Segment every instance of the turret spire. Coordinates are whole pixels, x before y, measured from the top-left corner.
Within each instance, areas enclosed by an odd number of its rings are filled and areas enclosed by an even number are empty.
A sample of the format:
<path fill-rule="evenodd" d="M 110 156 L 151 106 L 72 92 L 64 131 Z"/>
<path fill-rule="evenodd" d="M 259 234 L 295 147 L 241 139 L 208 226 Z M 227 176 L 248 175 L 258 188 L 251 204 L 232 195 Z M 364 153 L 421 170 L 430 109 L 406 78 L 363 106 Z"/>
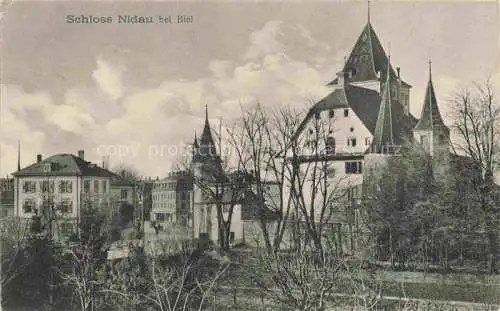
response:
<path fill-rule="evenodd" d="M 18 152 L 17 167 L 17 171 L 20 171 L 21 170 L 20 159 L 20 140 L 18 140 Z"/>
<path fill-rule="evenodd" d="M 432 61 L 430 56 L 429 58 L 429 62 L 428 60 L 429 68 L 429 78 L 431 81 L 432 77 Z"/>
<path fill-rule="evenodd" d="M 205 104 L 206 115 L 205 122 L 208 123 L 208 104 Z"/>
<path fill-rule="evenodd" d="M 387 61 L 387 68 L 385 74 L 385 80 L 378 116 L 376 124 L 372 146 L 372 150 L 376 153 L 383 153 L 390 150 L 384 150 L 384 147 L 392 148 L 390 147 L 394 145 L 392 111 L 391 87 L 390 83 L 391 79 L 390 70 L 390 56 L 388 56 Z"/>
<path fill-rule="evenodd" d="M 415 125 L 415 130 L 432 130 L 437 127 L 447 128 L 441 116 L 437 102 L 433 85 L 432 78 L 432 74 L 431 61 L 429 58 L 429 78 L 423 105 L 421 114 L 420 119 L 416 126 Z"/>
<path fill-rule="evenodd" d="M 367 17 L 368 23 L 372 22 L 370 20 L 370 0 L 368 0 L 367 3 Z"/>

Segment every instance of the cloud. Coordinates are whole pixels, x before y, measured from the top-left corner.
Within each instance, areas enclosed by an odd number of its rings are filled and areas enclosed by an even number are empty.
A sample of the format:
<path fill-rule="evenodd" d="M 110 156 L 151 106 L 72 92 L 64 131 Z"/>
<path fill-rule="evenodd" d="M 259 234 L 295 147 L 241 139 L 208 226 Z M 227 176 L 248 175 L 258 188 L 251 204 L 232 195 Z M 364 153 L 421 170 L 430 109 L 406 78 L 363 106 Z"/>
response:
<path fill-rule="evenodd" d="M 55 104 L 49 93 L 28 94 L 20 90 L 17 99 L 10 98 L 12 114 L 21 118 L 21 123 L 14 122 L 13 128 L 29 122 L 31 116 L 26 111 L 37 111 L 40 115 L 40 130 L 54 124 L 59 132 L 71 132 L 82 140 L 76 144 L 87 150 L 86 158 L 100 163 L 103 150 L 129 150 L 121 154 L 110 154 L 111 164 L 123 163 L 132 165 L 142 172 L 149 175 L 166 174 L 168 167 L 174 167 L 181 156 L 181 149 L 190 144 L 196 131 L 200 134 L 203 127 L 205 104 L 209 106 L 209 119 L 216 128 L 221 117 L 226 123 L 240 115 L 240 105 L 247 106 L 258 101 L 269 107 L 284 105 L 302 107 L 311 100 L 318 100 L 329 91 L 324 85 L 332 78 L 323 70 L 330 70 L 330 66 L 318 68 L 316 59 L 308 54 L 294 55 L 288 50 L 290 35 L 306 41 L 316 48 L 322 46 L 303 26 L 298 29 L 279 21 L 270 21 L 250 35 L 248 47 L 238 60 L 214 59 L 207 64 L 208 74 L 197 79 L 167 80 L 158 83 L 156 87 L 136 89 L 125 89 L 122 83 L 123 68 L 116 67 L 103 58 L 97 58 L 97 68 L 90 74 L 96 83 L 96 87 L 82 86 L 67 90 L 62 103 Z M 52 134 L 41 138 L 46 153 L 53 153 L 57 137 L 71 137 Z M 33 145 L 33 153 L 39 153 L 43 145 Z M 22 133 L 33 133 L 36 129 L 22 128 Z M 5 150 L 15 149 L 15 144 L 10 143 Z M 11 160 L 6 161 L 9 167 L 16 164 Z"/>
<path fill-rule="evenodd" d="M 120 67 L 115 67 L 105 60 L 99 57 L 96 62 L 97 62 L 97 69 L 93 70 L 92 76 L 95 81 L 100 89 L 105 93 L 109 95 L 111 99 L 116 100 L 122 97 L 123 93 L 122 80 L 122 76 L 124 69 Z"/>
<path fill-rule="evenodd" d="M 250 35 L 250 40 L 251 44 L 247 50 L 244 56 L 247 59 L 253 59 L 264 54 L 283 52 L 284 47 L 283 43 L 278 41 L 278 36 L 280 32 L 283 21 L 270 21 L 265 24 L 263 28 L 253 32 Z"/>
<path fill-rule="evenodd" d="M 3 175 L 12 173 L 17 167 L 17 145 L 19 140 L 21 143 L 21 163 L 25 165 L 33 162 L 35 153 L 40 153 L 46 141 L 47 135 L 42 131 L 32 128 L 29 122 L 23 119 L 23 114 L 14 108 L 19 104 L 23 104 L 29 107 L 35 107 L 40 104 L 43 105 L 48 99 L 48 95 L 41 93 L 29 95 L 24 94 L 22 89 L 13 85 L 5 85 L 0 85 L 2 96 L 2 100 L 0 118 L 0 173 Z"/>

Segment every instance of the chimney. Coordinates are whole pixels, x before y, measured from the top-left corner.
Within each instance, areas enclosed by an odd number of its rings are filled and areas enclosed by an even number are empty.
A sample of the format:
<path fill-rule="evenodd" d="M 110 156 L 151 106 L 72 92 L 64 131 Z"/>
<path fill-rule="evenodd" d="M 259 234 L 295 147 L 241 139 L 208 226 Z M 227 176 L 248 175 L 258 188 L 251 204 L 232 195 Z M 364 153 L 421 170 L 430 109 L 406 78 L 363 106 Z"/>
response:
<path fill-rule="evenodd" d="M 37 154 L 37 163 L 40 163 L 42 160 L 42 154 Z"/>
<path fill-rule="evenodd" d="M 105 156 L 103 156 L 102 166 L 104 170 L 105 169 L 108 170 L 109 168 L 109 156 L 107 155 Z"/>
<path fill-rule="evenodd" d="M 82 159 L 83 161 L 84 159 L 84 150 L 78 150 L 78 157 Z"/>
<path fill-rule="evenodd" d="M 397 76 L 399 80 L 400 78 L 400 67 L 395 68 L 397 69 Z"/>

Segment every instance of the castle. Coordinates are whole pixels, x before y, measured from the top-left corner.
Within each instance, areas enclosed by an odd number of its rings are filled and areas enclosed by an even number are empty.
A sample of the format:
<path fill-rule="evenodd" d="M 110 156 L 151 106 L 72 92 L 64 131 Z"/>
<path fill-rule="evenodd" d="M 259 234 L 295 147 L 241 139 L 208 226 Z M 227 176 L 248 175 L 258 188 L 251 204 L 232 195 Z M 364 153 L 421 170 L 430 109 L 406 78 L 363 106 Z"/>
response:
<path fill-rule="evenodd" d="M 302 167 L 321 162 L 328 166 L 328 188 L 336 187 L 336 191 L 345 191 L 343 208 L 339 208 L 338 200 L 332 204 L 331 216 L 328 220 L 339 244 L 353 251 L 356 238 L 353 232 L 360 229 L 360 214 L 363 177 L 367 171 L 382 164 L 390 157 L 398 153 L 405 142 L 415 141 L 429 154 L 432 160 L 437 163 L 436 167 L 446 167 L 452 155 L 450 151 L 450 131 L 443 121 L 437 101 L 432 79 L 431 61 L 429 61 L 428 81 L 423 106 L 419 118 L 412 115 L 409 110 L 411 85 L 402 79 L 400 67 L 394 70 L 389 57 L 384 50 L 369 18 L 368 21 L 356 42 L 337 77 L 327 85 L 333 90 L 312 106 L 298 128 L 294 136 L 297 145 L 302 147 L 299 155 L 295 155 Z M 318 222 L 325 213 L 325 206 L 331 203 L 318 202 L 314 209 L 316 216 L 310 218 Z M 306 180 L 301 191 L 305 193 L 305 197 L 313 197 L 314 182 Z"/>

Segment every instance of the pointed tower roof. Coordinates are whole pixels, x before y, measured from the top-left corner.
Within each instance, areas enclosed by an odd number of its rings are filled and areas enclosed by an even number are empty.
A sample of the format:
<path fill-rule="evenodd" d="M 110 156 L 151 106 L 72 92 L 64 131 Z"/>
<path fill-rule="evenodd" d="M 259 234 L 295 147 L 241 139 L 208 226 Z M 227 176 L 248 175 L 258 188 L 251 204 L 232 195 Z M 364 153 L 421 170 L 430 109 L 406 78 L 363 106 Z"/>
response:
<path fill-rule="evenodd" d="M 385 80 L 387 59 L 387 56 L 377 35 L 376 34 L 369 19 L 361 34 L 357 40 L 347 60 L 344 65 L 343 72 L 347 73 L 346 82 L 358 82 L 378 80 Z M 389 66 L 390 73 L 393 78 L 396 78 L 397 76 L 392 66 Z M 337 78 L 329 83 L 328 84 L 329 86 L 338 84 L 338 78 Z M 402 81 L 402 84 L 409 86 L 406 82 Z M 376 75 L 380 72 L 380 76 Z"/>
<path fill-rule="evenodd" d="M 417 130 L 432 130 L 438 127 L 448 129 L 444 123 L 439 110 L 432 81 L 432 74 L 431 61 L 429 61 L 429 78 L 424 101 L 420 118 L 414 129 Z"/>
<path fill-rule="evenodd" d="M 371 151 L 378 153 L 381 152 L 382 146 L 389 145 L 394 145 L 393 121 L 392 110 L 392 102 L 390 89 L 391 79 L 391 75 L 386 75 L 386 79 L 383 92 L 376 124 L 374 134 Z M 387 66 L 389 71 L 390 61 L 390 57 L 388 57 Z"/>
<path fill-rule="evenodd" d="M 207 146 L 211 145 L 215 147 L 214 141 L 213 138 L 211 131 L 211 129 L 208 118 L 208 107 L 207 105 L 205 106 L 206 110 L 206 115 L 205 122 L 202 134 L 200 140 L 200 146 Z"/>
<path fill-rule="evenodd" d="M 199 146 L 196 132 L 195 130 L 195 135 L 193 145 L 194 148 L 198 148 Z"/>
<path fill-rule="evenodd" d="M 212 134 L 210 124 L 208 118 L 208 108 L 206 105 L 206 111 L 205 122 L 202 134 L 199 141 L 199 146 L 196 136 L 194 144 L 195 145 L 193 159 L 194 162 L 205 162 L 213 160 L 220 164 L 220 157 L 218 156 L 216 148 Z"/>

